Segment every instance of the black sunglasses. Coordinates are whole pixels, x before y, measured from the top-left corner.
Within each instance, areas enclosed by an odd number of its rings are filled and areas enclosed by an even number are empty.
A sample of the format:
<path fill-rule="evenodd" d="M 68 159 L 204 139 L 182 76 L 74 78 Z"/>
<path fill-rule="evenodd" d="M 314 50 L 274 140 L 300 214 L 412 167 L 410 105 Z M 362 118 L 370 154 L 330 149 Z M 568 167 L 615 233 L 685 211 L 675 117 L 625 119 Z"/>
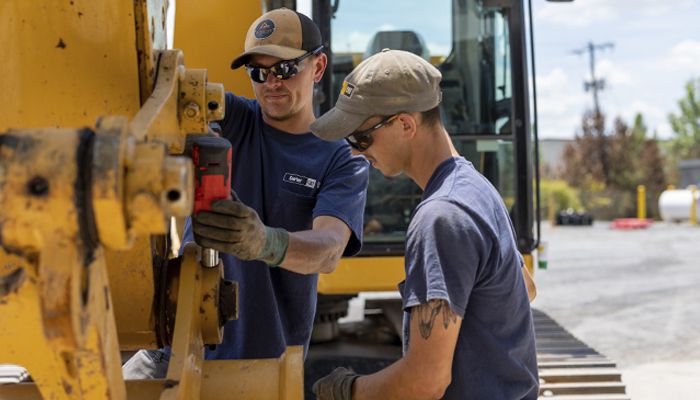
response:
<path fill-rule="evenodd" d="M 370 147 L 373 142 L 371 135 L 373 132 L 382 127 L 389 124 L 399 116 L 399 113 L 392 116 L 388 116 L 384 118 L 379 122 L 373 126 L 369 128 L 362 131 L 352 133 L 345 138 L 349 145 L 354 149 L 360 152 L 364 152 Z"/>
<path fill-rule="evenodd" d="M 268 75 L 271 74 L 277 79 L 286 80 L 291 78 L 301 71 L 299 65 L 304 59 L 317 54 L 323 49 L 323 44 L 315 49 L 297 58 L 289 60 L 283 60 L 269 67 L 258 66 L 247 64 L 246 69 L 248 74 L 253 81 L 259 83 L 264 83 L 267 79 Z"/>

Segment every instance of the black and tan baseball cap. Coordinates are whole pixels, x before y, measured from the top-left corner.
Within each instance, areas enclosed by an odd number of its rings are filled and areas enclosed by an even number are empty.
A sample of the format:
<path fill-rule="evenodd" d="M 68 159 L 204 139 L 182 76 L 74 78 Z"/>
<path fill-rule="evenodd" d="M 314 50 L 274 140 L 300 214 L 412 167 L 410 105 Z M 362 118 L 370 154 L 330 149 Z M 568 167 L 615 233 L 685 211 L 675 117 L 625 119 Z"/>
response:
<path fill-rule="evenodd" d="M 254 54 L 259 54 L 277 57 L 281 59 L 288 60 L 300 57 L 308 52 L 318 49 L 323 44 L 319 28 L 312 20 L 305 15 L 286 8 L 281 8 L 267 12 L 253 22 L 247 33 L 243 53 L 233 60 L 231 68 L 236 69 L 247 63 L 250 56 Z"/>
<path fill-rule="evenodd" d="M 355 131 L 371 116 L 387 116 L 403 112 L 423 112 L 437 107 L 442 99 L 440 84 L 442 76 L 439 70 L 421 57 L 406 51 L 385 49 L 361 62 L 345 79 L 335 107 L 330 110 L 311 124 L 310 129 L 317 136 L 324 140 L 333 141 L 341 139 Z"/>

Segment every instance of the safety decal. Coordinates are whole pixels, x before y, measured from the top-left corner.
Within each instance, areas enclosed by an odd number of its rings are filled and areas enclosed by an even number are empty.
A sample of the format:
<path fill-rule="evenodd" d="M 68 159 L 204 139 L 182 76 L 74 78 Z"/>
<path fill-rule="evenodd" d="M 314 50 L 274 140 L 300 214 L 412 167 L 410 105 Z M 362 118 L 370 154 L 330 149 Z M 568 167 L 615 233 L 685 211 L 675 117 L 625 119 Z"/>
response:
<path fill-rule="evenodd" d="M 349 98 L 351 98 L 355 89 L 355 85 L 352 84 L 344 80 L 341 89 L 341 94 Z"/>

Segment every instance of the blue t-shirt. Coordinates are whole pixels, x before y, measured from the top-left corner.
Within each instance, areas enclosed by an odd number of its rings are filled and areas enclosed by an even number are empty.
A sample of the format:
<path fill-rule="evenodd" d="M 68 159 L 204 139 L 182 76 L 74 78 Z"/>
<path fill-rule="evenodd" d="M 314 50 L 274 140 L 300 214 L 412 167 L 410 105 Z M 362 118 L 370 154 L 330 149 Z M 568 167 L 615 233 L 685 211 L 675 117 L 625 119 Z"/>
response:
<path fill-rule="evenodd" d="M 232 143 L 232 187 L 242 202 L 255 210 L 264 224 L 273 227 L 281 227 L 292 232 L 312 229 L 313 219 L 319 216 L 333 216 L 345 222 L 352 233 L 343 255 L 355 255 L 361 248 L 363 218 L 368 180 L 368 164 L 363 158 L 352 156 L 350 148 L 344 141 L 326 142 L 309 133 L 305 134 L 290 134 L 276 129 L 264 123 L 258 102 L 226 93 L 226 118 L 221 121 L 222 135 Z M 227 359 L 278 358 L 287 346 L 304 345 L 306 351 L 310 339 L 316 306 L 317 274 L 302 275 L 277 267 L 271 267 L 260 261 L 242 261 L 228 254 L 222 254 L 226 279 L 237 281 L 239 285 L 239 319 L 226 323 L 223 342 L 214 349 L 206 351 L 206 359 Z M 185 230 L 184 241 L 193 241 L 189 222 Z"/>
<path fill-rule="evenodd" d="M 493 400 L 538 399 L 538 377 L 533 322 L 525 284 L 521 273 L 522 259 L 516 246 L 514 230 L 503 202 L 497 191 L 469 162 L 462 158 L 450 158 L 439 165 L 428 182 L 421 202 L 417 207 L 408 229 L 405 260 L 406 279 L 400 286 L 404 309 L 404 352 L 409 346 L 410 308 L 427 302 L 432 299 L 445 299 L 454 312 L 463 318 L 456 346 L 452 368 L 452 380 L 445 393 L 444 399 L 486 399 Z"/>

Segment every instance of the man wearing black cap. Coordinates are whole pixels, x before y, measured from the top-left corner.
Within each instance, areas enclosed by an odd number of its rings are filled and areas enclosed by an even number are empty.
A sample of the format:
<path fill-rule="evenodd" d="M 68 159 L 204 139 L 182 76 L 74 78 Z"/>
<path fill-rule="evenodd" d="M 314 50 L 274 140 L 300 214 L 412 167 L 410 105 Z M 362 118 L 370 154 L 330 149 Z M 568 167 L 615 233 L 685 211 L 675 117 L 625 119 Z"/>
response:
<path fill-rule="evenodd" d="M 220 123 L 222 136 L 228 139 L 233 147 L 232 184 L 236 198 L 214 203 L 212 212 L 201 212 L 186 224 L 184 241 L 195 239 L 198 244 L 221 251 L 226 278 L 239 282 L 239 319 L 226 323 L 223 344 L 206 351 L 206 359 L 278 358 L 287 346 L 298 345 L 308 346 L 315 312 L 318 272 L 331 273 L 342 255 L 353 255 L 359 251 L 362 238 L 362 223 L 368 177 L 367 161 L 351 154 L 351 148 L 343 141 L 324 142 L 310 133 L 309 126 L 315 119 L 312 101 L 314 83 L 321 81 L 327 62 L 318 28 L 307 16 L 288 9 L 277 9 L 264 14 L 251 25 L 246 37 L 245 52 L 233 61 L 232 68 L 245 67 L 251 79 L 256 99 L 247 99 L 226 93 L 226 116 Z M 167 370 L 167 351 L 141 351 L 124 366 L 125 378 L 162 378 Z"/>
<path fill-rule="evenodd" d="M 533 323 L 514 231 L 502 199 L 494 187 L 466 160 L 458 155 L 440 119 L 441 73 L 428 62 L 409 52 L 386 49 L 362 62 L 347 76 L 335 107 L 312 124 L 310 130 L 325 140 L 346 139 L 356 152 L 362 154 L 386 176 L 406 174 L 424 191 L 421 203 L 415 209 L 407 232 L 405 255 L 406 279 L 399 285 L 404 307 L 403 358 L 377 373 L 361 376 L 341 367 L 317 382 L 313 389 L 319 400 L 414 399 L 536 400 L 538 395 L 538 380 Z"/>

